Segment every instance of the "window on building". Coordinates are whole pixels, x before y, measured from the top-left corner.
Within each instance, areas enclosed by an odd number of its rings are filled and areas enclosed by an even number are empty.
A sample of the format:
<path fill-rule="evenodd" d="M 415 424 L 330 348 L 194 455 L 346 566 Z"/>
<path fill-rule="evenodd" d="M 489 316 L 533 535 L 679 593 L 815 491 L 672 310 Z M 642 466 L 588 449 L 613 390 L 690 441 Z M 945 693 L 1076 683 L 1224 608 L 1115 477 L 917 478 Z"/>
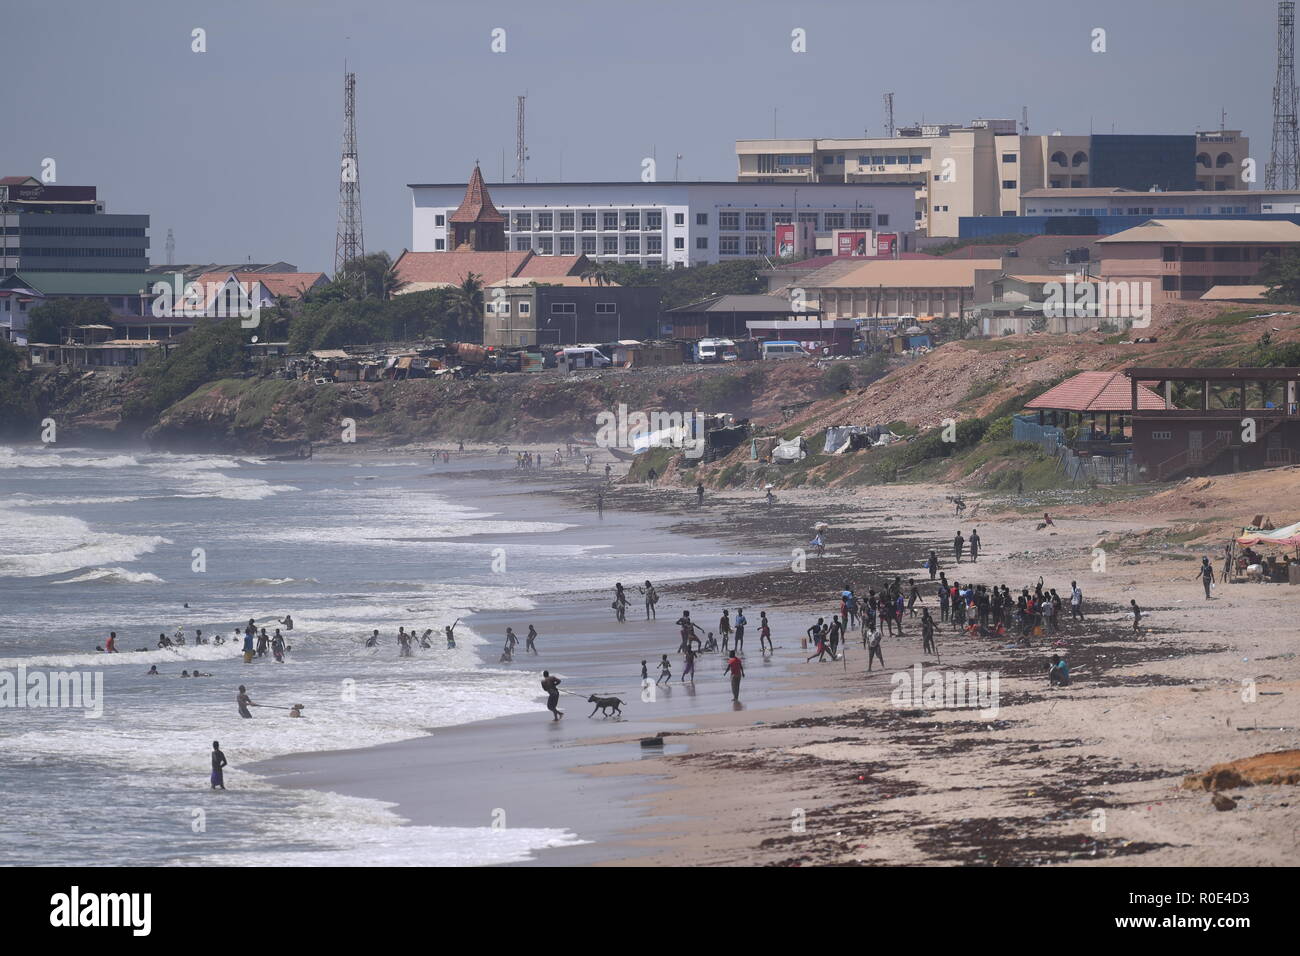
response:
<path fill-rule="evenodd" d="M 748 230 L 765 230 L 767 227 L 767 214 L 762 212 L 747 212 L 745 215 L 745 228 Z"/>
<path fill-rule="evenodd" d="M 662 237 L 657 235 L 653 235 L 645 237 L 645 251 L 649 254 L 661 254 L 662 250 Z"/>
<path fill-rule="evenodd" d="M 739 212 L 727 211 L 719 212 L 719 229 L 728 230 L 735 230 L 740 228 L 740 216 Z"/>
<path fill-rule="evenodd" d="M 538 252 L 542 255 L 553 255 L 553 238 L 550 236 L 543 236 L 538 238 L 537 243 Z"/>
<path fill-rule="evenodd" d="M 662 227 L 662 212 L 657 210 L 653 210 L 645 212 L 645 230 L 660 230 Z"/>
<path fill-rule="evenodd" d="M 602 237 L 602 254 L 607 255 L 618 255 L 618 238 L 615 236 Z"/>
<path fill-rule="evenodd" d="M 559 255 L 573 255 L 575 251 L 575 241 L 573 236 L 561 236 L 559 239 Z"/>
<path fill-rule="evenodd" d="M 851 213 L 850 218 L 851 229 L 868 229 L 872 227 L 872 213 Z"/>
<path fill-rule="evenodd" d="M 531 313 L 531 303 L 522 300 L 518 305 L 518 314 L 522 316 Z"/>
<path fill-rule="evenodd" d="M 573 231 L 575 223 L 575 215 L 571 212 L 559 212 L 559 231 Z"/>
<path fill-rule="evenodd" d="M 761 255 L 766 254 L 768 250 L 766 236 L 746 236 L 745 246 L 747 255 Z"/>
<path fill-rule="evenodd" d="M 583 231 L 594 231 L 597 227 L 597 214 L 594 212 L 583 212 L 581 215 L 581 227 Z"/>
<path fill-rule="evenodd" d="M 518 212 L 514 214 L 514 231 L 531 231 L 532 227 L 532 213 Z"/>
<path fill-rule="evenodd" d="M 551 313 L 561 315 L 571 315 L 576 314 L 576 303 L 572 302 L 551 302 Z"/>
<path fill-rule="evenodd" d="M 1172 432 L 1166 430 L 1164 431 L 1152 431 L 1151 436 L 1152 440 L 1172 440 Z"/>
<path fill-rule="evenodd" d="M 877 216 L 878 226 L 885 227 L 890 224 L 890 218 L 888 214 L 881 214 Z M 947 208 L 945 205 L 945 212 Z"/>
<path fill-rule="evenodd" d="M 1178 277 L 1176 276 L 1167 275 L 1162 277 L 1162 291 L 1179 291 L 1179 286 Z"/>
<path fill-rule="evenodd" d="M 596 314 L 615 314 L 618 312 L 616 303 L 612 302 L 597 302 L 595 305 L 595 310 Z"/>
<path fill-rule="evenodd" d="M 818 228 L 819 214 L 815 212 L 809 213 L 798 213 L 798 221 L 801 223 L 809 223 L 815 232 Z"/>
<path fill-rule="evenodd" d="M 845 214 L 828 212 L 824 214 L 825 229 L 829 230 L 842 229 L 845 227 Z"/>
<path fill-rule="evenodd" d="M 435 226 L 441 227 L 445 225 L 445 214 L 437 214 L 435 217 Z"/>
<path fill-rule="evenodd" d="M 737 236 L 721 236 L 719 239 L 719 253 L 722 255 L 740 255 L 740 238 Z"/>
<path fill-rule="evenodd" d="M 1017 180 L 1002 180 L 1002 189 L 1017 189 Z"/>
<path fill-rule="evenodd" d="M 1212 250 L 1212 260 L 1218 262 L 1233 262 L 1242 261 L 1243 257 L 1241 247 L 1226 246 L 1227 247 L 1214 247 Z"/>
<path fill-rule="evenodd" d="M 708 237 L 696 237 L 696 250 L 708 250 Z"/>
<path fill-rule="evenodd" d="M 836 165 L 844 165 L 845 161 L 845 154 L 838 154 L 836 157 Z"/>
<path fill-rule="evenodd" d="M 628 255 L 639 255 L 641 248 L 641 240 L 639 236 L 625 236 L 624 241 L 624 252 Z"/>
<path fill-rule="evenodd" d="M 1002 163 L 1016 163 L 1018 160 L 1018 155 L 1015 153 L 1002 153 Z"/>
<path fill-rule="evenodd" d="M 583 254 L 595 254 L 597 251 L 597 242 L 596 237 L 590 237 L 584 236 L 581 240 L 581 248 Z"/>
<path fill-rule="evenodd" d="M 1186 246 L 1182 248 L 1182 261 L 1187 262 L 1202 262 L 1206 261 L 1206 249 L 1202 247 L 1188 247 Z"/>
<path fill-rule="evenodd" d="M 674 225 L 679 226 L 684 225 L 685 219 L 685 213 L 674 213 Z"/>
<path fill-rule="evenodd" d="M 602 228 L 605 230 L 617 230 L 618 226 L 618 216 L 617 212 L 604 212 L 602 215 Z"/>
<path fill-rule="evenodd" d="M 445 240 L 440 238 L 435 240 L 435 251 L 445 251 Z"/>
<path fill-rule="evenodd" d="M 684 237 L 674 237 L 674 250 L 684 250 L 685 246 L 685 242 Z"/>
<path fill-rule="evenodd" d="M 553 214 L 549 212 L 539 212 L 537 215 L 537 229 L 541 231 L 551 231 L 553 228 Z"/>
<path fill-rule="evenodd" d="M 641 218 L 639 211 L 625 211 L 623 216 L 624 222 L 624 228 L 630 230 L 639 230 Z"/>
<path fill-rule="evenodd" d="M 514 245 L 515 251 L 528 251 L 532 248 L 531 239 L 526 236 L 516 236 L 514 239 Z"/>
<path fill-rule="evenodd" d="M 695 224 L 698 226 L 707 226 L 709 221 L 707 213 L 697 213 L 695 219 Z"/>

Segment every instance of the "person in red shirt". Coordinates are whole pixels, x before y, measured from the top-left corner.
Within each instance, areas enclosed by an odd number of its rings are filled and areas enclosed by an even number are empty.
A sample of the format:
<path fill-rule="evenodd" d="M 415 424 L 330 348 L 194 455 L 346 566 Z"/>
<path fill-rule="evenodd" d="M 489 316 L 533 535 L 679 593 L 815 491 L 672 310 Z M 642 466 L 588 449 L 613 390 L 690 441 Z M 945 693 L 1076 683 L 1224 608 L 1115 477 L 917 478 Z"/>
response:
<path fill-rule="evenodd" d="M 742 661 L 733 652 L 732 656 L 726 662 L 724 666 L 724 674 L 729 673 L 730 675 L 733 697 L 733 701 L 739 701 L 739 696 L 741 681 L 744 676 L 744 670 Z"/>

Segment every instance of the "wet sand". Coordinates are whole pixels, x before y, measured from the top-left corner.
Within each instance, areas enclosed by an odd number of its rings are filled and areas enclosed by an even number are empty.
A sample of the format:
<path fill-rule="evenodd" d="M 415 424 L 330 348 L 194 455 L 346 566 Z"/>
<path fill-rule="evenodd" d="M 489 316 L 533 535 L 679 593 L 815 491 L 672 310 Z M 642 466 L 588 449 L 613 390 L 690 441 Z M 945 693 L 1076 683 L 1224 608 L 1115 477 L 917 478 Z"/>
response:
<path fill-rule="evenodd" d="M 313 773 L 356 759 L 349 771 L 295 780 L 399 802 L 399 812 L 416 822 L 481 824 L 494 799 L 525 799 L 518 825 L 566 826 L 595 844 L 541 852 L 542 864 L 775 865 L 845 864 L 1036 865 L 1282 865 L 1300 854 L 1300 794 L 1286 786 L 1249 788 L 1232 813 L 1217 813 L 1204 792 L 1181 789 L 1182 777 L 1217 762 L 1300 745 L 1300 674 L 1294 626 L 1300 587 L 1221 584 L 1207 603 L 1193 578 L 1199 552 L 1176 543 L 1142 543 L 1168 516 L 1132 502 L 1113 518 L 1087 503 L 1069 512 L 1070 494 L 1057 493 L 1050 505 L 1068 510 L 1052 529 L 1037 529 L 1043 501 L 977 501 L 959 525 L 952 515 L 948 488 L 915 485 L 843 491 L 788 491 L 770 512 L 757 492 L 711 493 L 699 509 L 689 489 L 614 486 L 605 513 L 652 512 L 700 542 L 719 536 L 738 549 L 760 543 L 770 566 L 666 589 L 661 609 L 670 622 L 684 604 L 707 624 L 743 595 L 754 643 L 758 609 L 769 609 L 778 651 L 745 683 L 743 710 L 732 711 L 717 657 L 702 659 L 696 691 L 629 703 L 627 722 L 588 720 L 582 702 L 568 696 L 569 716 L 555 729 L 529 715 L 472 725 L 385 749 L 301 757 Z M 806 665 L 797 635 L 818 615 L 829 617 L 842 582 L 879 587 L 892 572 L 921 579 L 919 564 L 934 546 L 950 578 L 1007 584 L 1015 592 L 1041 575 L 1064 595 L 1076 578 L 1083 585 L 1087 618 L 1028 648 L 968 637 L 939 627 L 941 666 L 1000 675 L 997 715 L 940 706 L 890 706 L 891 677 L 923 659 L 916 627 L 884 643 L 889 672 L 865 674 L 865 652 L 853 642 L 847 662 Z M 554 653 L 567 682 L 620 693 L 637 689 L 635 663 L 668 650 L 677 677 L 676 634 L 668 620 L 646 628 L 635 605 L 621 634 L 611 640 L 607 597 L 560 601 L 536 611 L 546 667 Z M 509 475 L 536 494 L 592 505 L 595 483 L 584 474 Z M 786 556 L 806 543 L 814 519 L 831 523 L 828 555 L 795 571 Z M 946 541 L 978 524 L 985 543 L 980 563 L 954 567 Z M 1048 688 L 1045 661 L 1054 650 L 1071 660 L 1073 686 Z M 665 755 L 644 758 L 637 737 L 666 733 Z M 1122 609 L 1136 596 L 1148 616 L 1136 635 Z M 480 614 L 483 634 L 504 631 L 505 617 Z M 1098 542 L 1112 555 L 1107 568 L 1094 570 Z M 1241 682 L 1250 680 L 1259 694 L 1245 701 Z"/>

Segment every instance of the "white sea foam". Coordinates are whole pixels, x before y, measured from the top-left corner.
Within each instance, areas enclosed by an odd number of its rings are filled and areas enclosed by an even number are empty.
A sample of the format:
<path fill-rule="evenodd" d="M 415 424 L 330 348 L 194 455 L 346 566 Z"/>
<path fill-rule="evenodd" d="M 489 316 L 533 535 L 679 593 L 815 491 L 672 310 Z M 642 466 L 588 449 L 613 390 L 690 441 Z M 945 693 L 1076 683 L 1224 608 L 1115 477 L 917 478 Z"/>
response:
<path fill-rule="evenodd" d="M 54 581 L 53 584 L 98 583 L 106 584 L 139 584 L 143 583 L 160 584 L 166 583 L 163 579 L 149 572 L 132 572 L 122 568 L 94 568 L 82 574 L 69 578 Z"/>
<path fill-rule="evenodd" d="M 73 517 L 45 515 L 0 506 L 0 576 L 35 577 L 65 573 L 86 568 L 99 568 L 129 563 L 169 542 L 166 538 L 154 535 L 129 535 L 93 531 L 86 522 Z"/>

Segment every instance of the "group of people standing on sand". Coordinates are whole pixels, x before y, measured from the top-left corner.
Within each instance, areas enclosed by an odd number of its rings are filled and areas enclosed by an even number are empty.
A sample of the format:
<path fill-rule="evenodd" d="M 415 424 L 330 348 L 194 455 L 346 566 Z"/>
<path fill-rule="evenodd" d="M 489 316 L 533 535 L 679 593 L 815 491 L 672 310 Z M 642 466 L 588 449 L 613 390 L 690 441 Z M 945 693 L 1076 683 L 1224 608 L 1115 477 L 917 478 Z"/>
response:
<path fill-rule="evenodd" d="M 643 586 L 635 588 L 644 599 L 645 615 L 645 620 L 654 620 L 657 616 L 656 610 L 659 599 L 658 593 L 651 581 L 646 580 Z M 622 583 L 615 583 L 611 608 L 615 613 L 615 620 L 620 623 L 626 623 L 626 611 L 630 601 Z"/>

